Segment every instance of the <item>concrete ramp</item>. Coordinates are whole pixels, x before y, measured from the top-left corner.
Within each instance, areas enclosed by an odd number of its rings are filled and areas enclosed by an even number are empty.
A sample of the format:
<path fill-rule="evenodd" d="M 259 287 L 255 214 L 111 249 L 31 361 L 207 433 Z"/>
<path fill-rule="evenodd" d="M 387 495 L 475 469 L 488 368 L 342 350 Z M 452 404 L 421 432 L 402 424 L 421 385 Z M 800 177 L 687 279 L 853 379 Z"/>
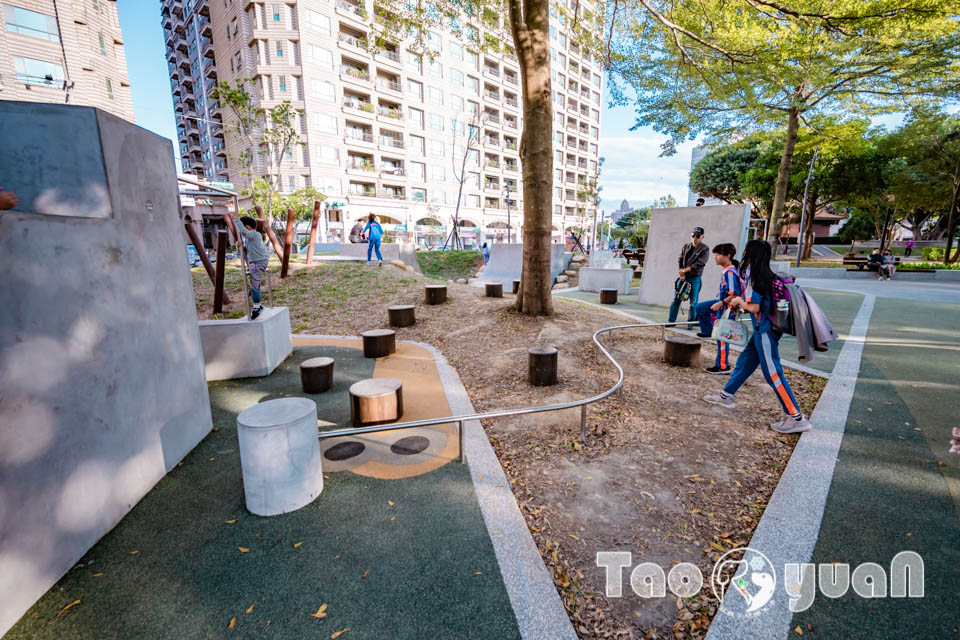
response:
<path fill-rule="evenodd" d="M 504 285 L 505 291 L 510 291 L 512 280 L 521 278 L 523 247 L 522 243 L 496 243 L 491 246 L 490 259 L 481 277 L 476 279 L 472 284 L 476 286 L 482 286 L 486 283 L 493 283 L 498 282 Z M 556 281 L 556 277 L 564 271 L 569 261 L 570 254 L 565 254 L 563 244 L 552 244 L 550 248 L 551 252 L 551 285 Z"/>
<path fill-rule="evenodd" d="M 399 259 L 419 273 L 420 269 L 415 250 L 412 244 L 408 243 L 381 243 L 380 250 L 385 261 L 395 260 Z M 368 246 L 365 241 L 364 243 L 341 243 L 339 246 L 340 255 L 345 257 L 366 259 Z M 375 253 L 373 257 L 375 260 Z"/>

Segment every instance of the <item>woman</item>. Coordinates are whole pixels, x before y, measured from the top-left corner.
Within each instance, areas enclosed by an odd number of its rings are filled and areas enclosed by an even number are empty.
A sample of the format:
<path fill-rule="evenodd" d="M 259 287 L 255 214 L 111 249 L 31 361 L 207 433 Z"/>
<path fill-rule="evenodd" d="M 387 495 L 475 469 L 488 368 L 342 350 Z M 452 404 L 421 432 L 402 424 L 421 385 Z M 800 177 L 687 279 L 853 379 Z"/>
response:
<path fill-rule="evenodd" d="M 889 249 L 888 249 L 883 252 L 881 264 L 880 263 L 878 270 L 878 280 L 884 277 L 886 280 L 890 280 L 896 269 L 896 260 Z"/>
<path fill-rule="evenodd" d="M 378 261 L 378 267 L 382 265 L 382 257 L 380 249 L 381 241 L 383 234 L 383 230 L 380 224 L 377 222 L 375 214 L 369 213 L 368 222 L 363 230 L 363 234 L 368 238 L 367 264 L 371 264 L 371 255 L 375 250 Z"/>
<path fill-rule="evenodd" d="M 799 433 L 808 431 L 813 427 L 800 410 L 784 374 L 778 351 L 778 342 L 782 334 L 772 328 L 770 317 L 774 310 L 772 284 L 775 277 L 770 268 L 771 252 L 770 246 L 762 240 L 751 240 L 746 246 L 741 263 L 745 273 L 746 287 L 743 296 L 735 296 L 727 303 L 730 307 L 750 314 L 754 332 L 751 338 L 739 356 L 734 370 L 728 383 L 718 394 L 705 396 L 704 401 L 732 409 L 736 407 L 732 397 L 760 365 L 767 382 L 775 392 L 786 416 L 779 422 L 770 426 L 779 433 Z"/>
<path fill-rule="evenodd" d="M 699 303 L 696 307 L 696 313 L 699 321 L 700 329 L 698 336 L 706 338 L 711 336 L 714 322 L 720 317 L 721 311 L 733 297 L 742 295 L 741 279 L 738 271 L 739 263 L 734 257 L 737 253 L 734 245 L 730 243 L 723 243 L 713 247 L 713 256 L 716 264 L 723 269 L 717 299 Z M 730 374 L 732 370 L 729 364 L 729 344 L 723 341 L 717 341 L 717 354 L 714 366 L 706 369 L 707 373 L 723 375 Z M 735 318 L 736 314 L 731 311 L 731 318 Z"/>

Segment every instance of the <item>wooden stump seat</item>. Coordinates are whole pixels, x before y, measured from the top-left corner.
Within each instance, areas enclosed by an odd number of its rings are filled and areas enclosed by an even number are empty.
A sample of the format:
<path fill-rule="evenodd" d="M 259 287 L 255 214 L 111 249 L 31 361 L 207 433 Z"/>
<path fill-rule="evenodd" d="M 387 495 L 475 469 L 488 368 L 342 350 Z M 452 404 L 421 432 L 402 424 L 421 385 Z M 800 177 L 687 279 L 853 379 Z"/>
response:
<path fill-rule="evenodd" d="M 388 307 L 388 315 L 390 327 L 407 327 L 412 326 L 416 323 L 415 314 L 415 305 L 393 305 Z"/>
<path fill-rule="evenodd" d="M 535 386 L 549 386 L 557 384 L 558 380 L 557 369 L 558 371 L 558 349 L 553 347 L 533 347 L 528 350 L 528 380 L 530 385 Z"/>
<path fill-rule="evenodd" d="M 447 301 L 447 285 L 425 285 L 425 301 L 427 305 L 438 305 Z"/>
<path fill-rule="evenodd" d="M 300 366 L 300 372 L 302 388 L 303 392 L 309 394 L 316 394 L 324 392 L 330 389 L 333 385 L 334 363 L 334 359 L 329 357 L 316 357 L 304 361 Z"/>
<path fill-rule="evenodd" d="M 371 358 L 385 357 L 396 352 L 396 331 L 388 329 L 376 329 L 363 332 L 362 336 L 364 357 Z"/>
<path fill-rule="evenodd" d="M 501 283 L 485 283 L 485 289 L 486 297 L 499 298 L 503 298 L 503 289 Z"/>
<path fill-rule="evenodd" d="M 397 421 L 403 416 L 402 382 L 398 379 L 392 378 L 372 378 L 355 382 L 349 389 L 351 412 L 351 422 L 354 427 L 368 426 Z"/>
<path fill-rule="evenodd" d="M 699 339 L 682 335 L 667 335 L 664 339 L 664 361 L 675 366 L 688 367 L 693 367 L 697 365 L 699 361 L 700 351 L 702 342 Z"/>
<path fill-rule="evenodd" d="M 614 288 L 601 288 L 600 291 L 600 304 L 617 304 L 618 300 L 618 290 Z"/>

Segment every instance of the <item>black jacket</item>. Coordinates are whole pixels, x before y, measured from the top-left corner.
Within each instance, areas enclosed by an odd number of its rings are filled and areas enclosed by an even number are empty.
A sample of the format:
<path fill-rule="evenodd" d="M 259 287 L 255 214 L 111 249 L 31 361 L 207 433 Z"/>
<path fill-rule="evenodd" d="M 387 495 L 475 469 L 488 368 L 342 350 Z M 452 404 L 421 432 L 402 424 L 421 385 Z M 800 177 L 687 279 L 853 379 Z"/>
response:
<path fill-rule="evenodd" d="M 686 274 L 689 277 L 701 276 L 710 253 L 710 249 L 702 240 L 699 245 L 694 246 L 692 242 L 684 245 L 678 259 L 678 267 L 683 268 L 690 267 L 691 271 Z"/>

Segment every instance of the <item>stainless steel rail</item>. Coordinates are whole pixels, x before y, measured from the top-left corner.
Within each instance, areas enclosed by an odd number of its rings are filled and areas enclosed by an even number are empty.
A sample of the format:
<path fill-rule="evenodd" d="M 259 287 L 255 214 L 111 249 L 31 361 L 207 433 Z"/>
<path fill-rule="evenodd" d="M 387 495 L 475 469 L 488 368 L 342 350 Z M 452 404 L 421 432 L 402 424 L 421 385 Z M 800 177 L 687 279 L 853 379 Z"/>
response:
<path fill-rule="evenodd" d="M 617 370 L 619 379 L 612 387 L 596 395 L 570 402 L 559 404 L 454 416 L 357 428 L 333 430 L 320 433 L 317 437 L 324 439 L 394 430 L 453 423 L 457 423 L 460 462 L 465 462 L 463 447 L 463 423 L 468 420 L 482 420 L 561 410 L 580 407 L 581 439 L 585 443 L 586 429 L 587 405 L 603 400 L 611 395 L 622 387 L 625 377 L 623 368 L 599 341 L 597 336 L 616 330 L 636 328 L 659 327 L 663 329 L 674 326 L 689 326 L 689 322 L 675 322 L 673 323 L 641 323 L 617 325 L 599 329 L 592 336 L 593 342 Z"/>

